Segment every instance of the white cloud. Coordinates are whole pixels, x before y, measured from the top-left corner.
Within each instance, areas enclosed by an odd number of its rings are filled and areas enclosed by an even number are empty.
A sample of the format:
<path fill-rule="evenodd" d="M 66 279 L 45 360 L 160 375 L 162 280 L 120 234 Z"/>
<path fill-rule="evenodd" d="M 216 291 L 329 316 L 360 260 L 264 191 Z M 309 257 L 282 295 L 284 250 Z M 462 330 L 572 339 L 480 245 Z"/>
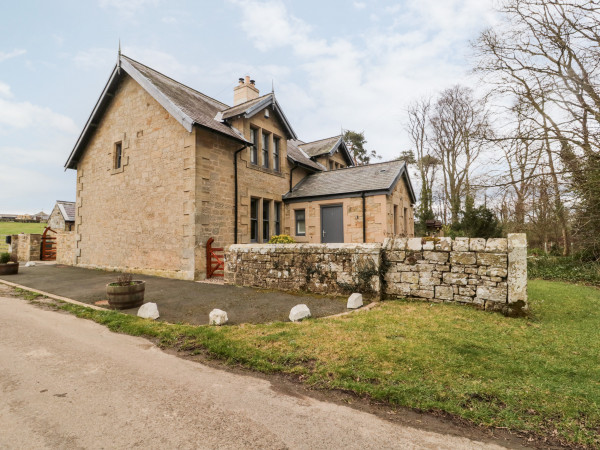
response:
<path fill-rule="evenodd" d="M 175 24 L 179 21 L 174 17 L 170 16 L 166 17 L 164 17 L 160 20 L 164 23 L 169 24 Z"/>
<path fill-rule="evenodd" d="M 236 2 L 241 12 L 241 26 L 256 48 L 264 52 L 280 48 L 290 48 L 306 80 L 301 84 L 284 85 L 291 90 L 279 89 L 277 93 L 302 139 L 313 140 L 338 133 L 340 127 L 365 131 L 370 146 L 388 158 L 396 157 L 400 151 L 408 147 L 404 126 L 406 106 L 415 98 L 467 80 L 469 75 L 465 57 L 468 50 L 468 41 L 482 28 L 494 20 L 491 4 L 492 0 L 450 0 L 443 2 L 436 0 L 409 0 L 401 7 L 389 7 L 379 19 L 377 24 L 366 24 L 361 34 L 356 33 L 352 41 L 336 37 L 324 39 L 303 20 L 293 15 L 280 0 Z"/>
<path fill-rule="evenodd" d="M 11 89 L 9 85 L 4 83 L 0 81 L 0 97 L 10 98 L 12 95 Z"/>
<path fill-rule="evenodd" d="M 88 70 L 105 69 L 111 65 L 111 61 L 116 65 L 117 57 L 117 49 L 97 48 L 91 48 L 91 49 L 80 51 L 72 58 L 77 67 Z"/>
<path fill-rule="evenodd" d="M 73 120 L 67 116 L 54 112 L 50 108 L 38 106 L 25 101 L 13 101 L 10 88 L 7 84 L 0 82 L 0 93 L 4 98 L 0 98 L 0 130 L 5 129 L 22 129 L 32 127 L 45 130 L 49 129 L 71 134 L 75 134 L 78 130 Z"/>
<path fill-rule="evenodd" d="M 113 8 L 117 11 L 119 15 L 125 18 L 130 18 L 144 8 L 153 7 L 157 7 L 161 0 L 99 0 L 99 5 L 103 8 Z"/>
<path fill-rule="evenodd" d="M 4 52 L 0 51 L 0 63 L 11 58 L 13 58 L 22 55 L 26 53 L 26 50 L 22 49 L 16 49 L 10 52 Z"/>
<path fill-rule="evenodd" d="M 353 4 L 354 8 L 358 10 L 362 10 L 363 9 L 367 6 L 365 2 L 358 1 L 354 1 Z"/>

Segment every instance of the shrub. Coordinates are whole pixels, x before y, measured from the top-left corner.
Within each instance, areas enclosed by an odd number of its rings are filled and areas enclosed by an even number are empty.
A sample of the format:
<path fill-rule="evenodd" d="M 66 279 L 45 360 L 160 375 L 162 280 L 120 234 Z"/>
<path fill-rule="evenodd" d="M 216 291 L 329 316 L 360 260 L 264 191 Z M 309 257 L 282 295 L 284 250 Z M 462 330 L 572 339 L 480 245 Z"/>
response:
<path fill-rule="evenodd" d="M 295 243 L 295 240 L 291 236 L 283 234 L 279 235 L 275 235 L 271 237 L 268 243 L 271 244 L 290 244 Z"/>
<path fill-rule="evenodd" d="M 6 252 L 4 252 L 0 254 L 0 264 L 5 264 L 9 262 L 11 258 L 10 254 Z"/>

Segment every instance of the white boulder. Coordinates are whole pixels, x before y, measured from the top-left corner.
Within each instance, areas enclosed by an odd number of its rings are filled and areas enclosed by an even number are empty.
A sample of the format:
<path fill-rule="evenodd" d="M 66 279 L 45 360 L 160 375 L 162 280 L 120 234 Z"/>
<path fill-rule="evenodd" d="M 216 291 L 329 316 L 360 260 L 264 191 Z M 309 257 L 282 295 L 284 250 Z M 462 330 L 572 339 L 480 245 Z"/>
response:
<path fill-rule="evenodd" d="M 159 318 L 159 312 L 157 306 L 157 305 L 158 304 L 149 302 L 150 303 L 145 303 L 140 307 L 138 311 L 137 316 L 144 318 L 149 318 L 155 320 Z"/>
<path fill-rule="evenodd" d="M 307 305 L 303 304 L 298 304 L 291 309 L 289 316 L 290 321 L 295 322 L 300 321 L 311 316 L 310 310 L 309 309 Z"/>
<path fill-rule="evenodd" d="M 30 261 L 26 263 L 25 266 L 26 267 L 32 267 L 36 265 L 37 264 L 33 261 Z"/>
<path fill-rule="evenodd" d="M 222 310 L 218 309 L 213 309 L 209 314 L 209 324 L 212 325 L 219 325 L 217 326 L 223 325 L 228 322 L 228 317 L 226 312 Z"/>
<path fill-rule="evenodd" d="M 348 299 L 347 304 L 347 308 L 350 309 L 355 309 L 359 308 L 364 305 L 363 304 L 363 298 L 362 294 L 358 293 L 353 293 Z"/>

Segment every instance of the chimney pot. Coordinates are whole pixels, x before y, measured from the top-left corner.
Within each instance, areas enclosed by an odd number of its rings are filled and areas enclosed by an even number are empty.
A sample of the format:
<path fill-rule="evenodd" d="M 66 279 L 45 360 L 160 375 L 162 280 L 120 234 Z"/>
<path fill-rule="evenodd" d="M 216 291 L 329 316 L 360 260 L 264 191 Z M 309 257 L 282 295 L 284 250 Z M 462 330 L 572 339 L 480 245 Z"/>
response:
<path fill-rule="evenodd" d="M 250 76 L 245 76 L 245 78 L 239 78 L 239 84 L 234 87 L 234 106 L 254 99 L 259 97 L 259 91 L 255 85 L 255 81 L 250 79 Z"/>

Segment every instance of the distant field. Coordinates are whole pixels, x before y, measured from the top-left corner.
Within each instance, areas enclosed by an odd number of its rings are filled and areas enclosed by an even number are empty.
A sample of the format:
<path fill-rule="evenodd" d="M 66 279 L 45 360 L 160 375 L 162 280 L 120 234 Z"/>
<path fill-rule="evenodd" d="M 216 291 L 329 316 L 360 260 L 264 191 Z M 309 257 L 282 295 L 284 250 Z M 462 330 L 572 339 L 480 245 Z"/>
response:
<path fill-rule="evenodd" d="M 5 242 L 5 236 L 8 235 L 23 233 L 34 234 L 38 233 L 41 234 L 46 227 L 46 223 L 30 223 L 8 222 L 0 222 L 0 252 L 7 252 L 8 246 Z"/>

